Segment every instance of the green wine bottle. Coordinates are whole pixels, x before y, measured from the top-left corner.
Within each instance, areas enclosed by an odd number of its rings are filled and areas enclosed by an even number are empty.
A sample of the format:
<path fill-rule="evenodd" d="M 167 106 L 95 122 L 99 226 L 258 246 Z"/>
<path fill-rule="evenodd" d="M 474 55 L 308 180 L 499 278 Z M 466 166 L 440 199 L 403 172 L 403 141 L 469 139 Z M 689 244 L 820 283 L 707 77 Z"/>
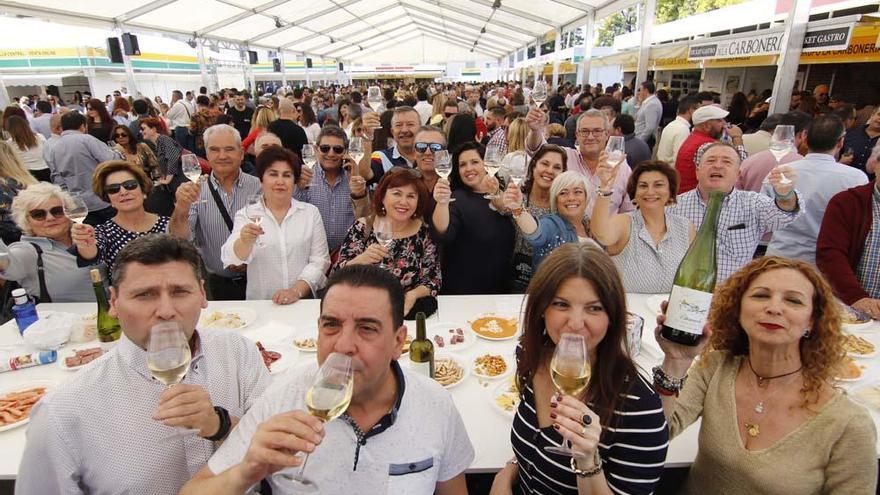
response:
<path fill-rule="evenodd" d="M 694 346 L 698 343 L 707 319 L 717 275 L 716 248 L 717 226 L 724 197 L 723 192 L 712 192 L 709 196 L 709 204 L 703 219 L 699 232 L 678 267 L 668 301 L 665 323 L 662 328 L 661 335 L 668 340 L 685 345 Z"/>
<path fill-rule="evenodd" d="M 423 312 L 416 313 L 416 337 L 411 343 L 409 349 L 410 360 L 417 371 L 431 378 L 434 378 L 434 347 L 432 342 L 426 336 L 426 326 L 425 321 L 426 317 Z"/>
<path fill-rule="evenodd" d="M 121 335 L 121 327 L 118 319 L 109 314 L 109 304 L 100 271 L 97 269 L 91 269 L 90 273 L 98 307 L 97 316 L 97 329 L 98 337 L 100 342 L 113 342 L 119 339 Z"/>

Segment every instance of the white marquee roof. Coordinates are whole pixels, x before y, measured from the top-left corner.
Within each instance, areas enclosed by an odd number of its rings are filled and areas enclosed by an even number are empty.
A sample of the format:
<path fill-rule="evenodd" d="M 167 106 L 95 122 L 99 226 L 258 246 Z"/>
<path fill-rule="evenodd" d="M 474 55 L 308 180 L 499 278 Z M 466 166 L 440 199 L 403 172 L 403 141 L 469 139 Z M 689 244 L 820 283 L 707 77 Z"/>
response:
<path fill-rule="evenodd" d="M 419 61 L 446 61 L 452 54 L 460 61 L 462 54 L 470 54 L 470 59 L 498 59 L 554 29 L 583 23 L 586 15 L 594 9 L 622 8 L 636 0 L 229 0 L 0 0 L 0 9 L 16 14 L 40 16 L 63 22 L 117 26 L 122 29 L 150 31 L 220 41 L 245 46 L 282 50 L 345 60 L 376 61 L 383 55 Z M 406 43 L 417 38 L 421 43 Z"/>

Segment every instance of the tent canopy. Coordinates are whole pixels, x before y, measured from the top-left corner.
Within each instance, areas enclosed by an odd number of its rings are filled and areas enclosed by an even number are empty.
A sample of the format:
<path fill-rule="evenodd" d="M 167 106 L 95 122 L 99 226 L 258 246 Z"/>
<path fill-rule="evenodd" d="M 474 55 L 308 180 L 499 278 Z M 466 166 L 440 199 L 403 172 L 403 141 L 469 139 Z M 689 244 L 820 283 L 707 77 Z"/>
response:
<path fill-rule="evenodd" d="M 14 13 L 49 17 L 62 21 L 105 25 L 222 41 L 239 45 L 302 53 L 314 56 L 365 62 L 375 61 L 389 50 L 404 50 L 412 44 L 410 61 L 445 61 L 450 54 L 468 53 L 471 59 L 495 60 L 543 36 L 549 32 L 582 21 L 590 11 L 633 2 L 622 0 L 265 0 L 41 0 L 0 0 L 0 7 Z M 423 43 L 405 43 L 416 38 Z M 407 58 L 397 52 L 395 58 Z"/>

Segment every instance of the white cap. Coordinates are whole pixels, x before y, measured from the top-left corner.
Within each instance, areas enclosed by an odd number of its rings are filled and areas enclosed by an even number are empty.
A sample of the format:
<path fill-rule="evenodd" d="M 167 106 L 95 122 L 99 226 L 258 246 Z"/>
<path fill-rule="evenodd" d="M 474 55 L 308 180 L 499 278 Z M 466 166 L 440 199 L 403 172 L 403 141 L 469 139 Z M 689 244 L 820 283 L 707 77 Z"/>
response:
<path fill-rule="evenodd" d="M 709 105 L 698 108 L 692 115 L 692 121 L 693 125 L 698 125 L 707 121 L 717 119 L 723 119 L 728 116 L 729 112 L 718 106 L 714 105 Z"/>

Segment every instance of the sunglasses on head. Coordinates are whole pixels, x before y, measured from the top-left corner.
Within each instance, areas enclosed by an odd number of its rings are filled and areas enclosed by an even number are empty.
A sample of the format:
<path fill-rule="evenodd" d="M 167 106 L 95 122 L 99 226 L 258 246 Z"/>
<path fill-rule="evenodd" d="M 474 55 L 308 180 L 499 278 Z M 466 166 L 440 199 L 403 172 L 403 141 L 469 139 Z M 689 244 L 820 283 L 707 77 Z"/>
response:
<path fill-rule="evenodd" d="M 417 142 L 414 146 L 416 151 L 420 153 L 424 153 L 428 148 L 435 153 L 443 149 L 443 145 L 439 143 L 433 143 Z"/>
<path fill-rule="evenodd" d="M 38 221 L 42 221 L 46 219 L 47 215 L 51 214 L 55 218 L 65 217 L 64 211 L 62 206 L 57 206 L 49 209 L 50 210 L 40 209 L 34 209 L 29 211 L 28 213 L 31 218 Z"/>
<path fill-rule="evenodd" d="M 332 145 L 321 145 L 317 148 L 323 153 L 329 153 L 331 149 L 337 154 L 341 154 L 345 152 L 345 147 L 340 145 L 330 146 Z"/>
<path fill-rule="evenodd" d="M 139 187 L 139 183 L 135 179 L 131 179 L 121 182 L 123 183 L 117 183 L 109 184 L 105 186 L 105 190 L 107 194 L 116 194 L 120 192 L 121 188 L 125 188 L 125 190 L 131 191 L 136 189 Z"/>
<path fill-rule="evenodd" d="M 420 171 L 416 169 L 413 169 L 400 166 L 393 166 L 386 174 L 392 174 L 403 173 L 408 174 L 415 178 L 420 179 L 423 177 Z"/>

